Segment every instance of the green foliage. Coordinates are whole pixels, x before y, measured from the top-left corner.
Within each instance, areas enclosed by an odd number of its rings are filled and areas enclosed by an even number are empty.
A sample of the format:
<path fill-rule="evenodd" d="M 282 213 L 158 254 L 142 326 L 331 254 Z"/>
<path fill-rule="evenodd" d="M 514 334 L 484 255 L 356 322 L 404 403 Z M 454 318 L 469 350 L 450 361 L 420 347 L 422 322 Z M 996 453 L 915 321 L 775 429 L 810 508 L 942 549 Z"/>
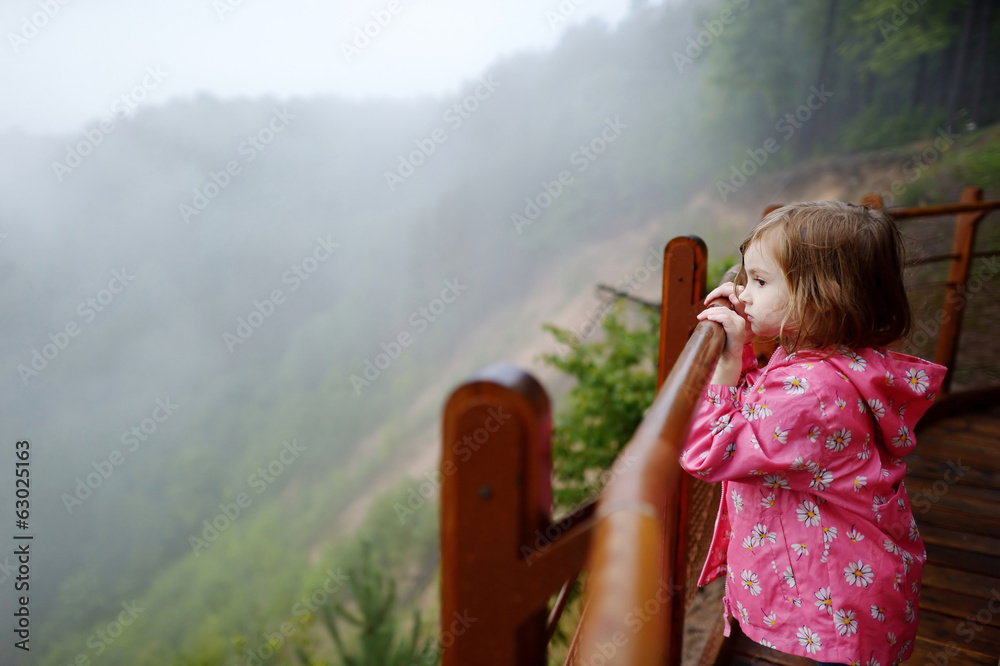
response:
<path fill-rule="evenodd" d="M 872 106 L 865 109 L 853 120 L 846 125 L 842 131 L 840 144 L 843 148 L 855 151 L 863 151 L 872 150 L 887 146 L 899 146 L 934 135 L 936 129 L 945 125 L 945 111 L 940 109 L 933 112 L 923 108 L 917 109 L 907 109 L 895 114 L 887 114 L 877 107 Z"/>
<path fill-rule="evenodd" d="M 659 322 L 659 314 L 642 311 L 640 323 L 633 329 L 626 325 L 620 302 L 602 321 L 604 339 L 582 342 L 573 332 L 550 325 L 543 327 L 570 350 L 566 355 L 550 354 L 542 357 L 545 362 L 575 378 L 577 383 L 570 392 L 567 406 L 557 417 L 553 437 L 554 502 L 561 508 L 571 507 L 598 493 L 602 487 L 606 470 L 610 469 L 621 448 L 628 442 L 655 396 Z"/>
<path fill-rule="evenodd" d="M 409 636 L 401 639 L 399 624 L 396 615 L 396 585 L 392 579 L 385 577 L 375 561 L 368 543 L 362 546 L 362 558 L 359 565 L 348 570 L 348 586 L 353 598 L 352 609 L 345 603 L 327 604 L 320 609 L 320 619 L 330 635 L 343 666 L 412 666 L 418 664 L 436 664 L 438 657 L 434 641 L 424 638 L 419 611 L 415 611 Z M 320 666 L 321 663 L 306 655 L 304 650 L 298 650 L 299 658 L 306 657 L 305 666 Z M 343 635 L 342 624 L 354 627 L 353 640 Z"/>

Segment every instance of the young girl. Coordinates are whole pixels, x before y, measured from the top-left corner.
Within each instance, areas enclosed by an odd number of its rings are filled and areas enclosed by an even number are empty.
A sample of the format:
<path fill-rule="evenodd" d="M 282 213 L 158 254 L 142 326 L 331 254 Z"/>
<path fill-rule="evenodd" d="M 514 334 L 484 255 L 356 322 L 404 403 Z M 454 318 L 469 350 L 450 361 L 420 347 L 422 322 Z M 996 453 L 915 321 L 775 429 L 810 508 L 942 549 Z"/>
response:
<path fill-rule="evenodd" d="M 722 324 L 727 339 L 681 458 L 682 467 L 702 480 L 723 482 L 721 504 L 709 555 L 699 580 L 700 587 L 725 574 L 724 616 L 728 635 L 733 614 L 747 636 L 765 646 L 828 663 L 886 666 L 904 661 L 914 649 L 921 571 L 926 555 L 903 483 L 906 467 L 902 458 L 915 448 L 913 428 L 932 403 L 946 368 L 884 348 L 907 333 L 911 317 L 902 280 L 902 241 L 894 222 L 880 211 L 838 202 L 790 204 L 767 215 L 740 246 L 743 262 L 735 281 L 715 289 L 706 299 L 727 298 L 735 309 L 711 306 L 698 316 Z M 758 369 L 749 340 L 753 335 L 777 338 L 779 345 L 766 367 Z"/>

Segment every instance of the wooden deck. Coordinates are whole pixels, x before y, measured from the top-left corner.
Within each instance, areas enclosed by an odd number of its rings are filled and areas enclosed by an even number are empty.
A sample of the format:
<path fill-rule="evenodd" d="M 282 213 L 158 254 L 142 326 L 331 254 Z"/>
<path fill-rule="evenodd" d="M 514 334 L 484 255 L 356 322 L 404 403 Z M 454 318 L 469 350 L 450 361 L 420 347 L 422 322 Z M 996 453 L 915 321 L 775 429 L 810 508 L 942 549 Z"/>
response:
<path fill-rule="evenodd" d="M 908 474 L 906 482 L 913 509 L 928 553 L 919 605 L 919 632 L 915 651 L 906 663 L 916 666 L 998 666 L 1000 654 L 1000 406 L 982 412 L 945 418 L 918 430 L 918 449 L 907 458 Z M 808 659 L 786 656 L 758 645 L 739 633 L 734 621 L 734 635 L 724 646 L 718 664 L 805 666 L 815 663 Z"/>

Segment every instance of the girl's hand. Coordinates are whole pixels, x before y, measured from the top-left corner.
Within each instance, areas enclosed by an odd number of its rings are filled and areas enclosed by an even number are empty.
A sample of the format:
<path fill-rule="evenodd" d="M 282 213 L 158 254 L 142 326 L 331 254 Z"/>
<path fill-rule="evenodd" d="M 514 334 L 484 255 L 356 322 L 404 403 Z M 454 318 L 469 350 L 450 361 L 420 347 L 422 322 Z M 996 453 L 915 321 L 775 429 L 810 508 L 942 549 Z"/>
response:
<path fill-rule="evenodd" d="M 706 297 L 706 304 L 720 297 L 729 300 L 737 309 L 733 310 L 727 307 L 717 305 L 708 307 L 697 315 L 698 320 L 714 321 L 722 325 L 726 335 L 725 344 L 711 381 L 712 384 L 734 385 L 738 382 L 742 367 L 742 353 L 744 345 L 753 336 L 749 324 L 745 318 L 743 305 L 736 297 L 732 283 L 726 283 L 715 289 Z"/>
<path fill-rule="evenodd" d="M 717 287 L 710 292 L 703 301 L 705 305 L 710 305 L 715 299 L 725 299 L 729 301 L 736 312 L 745 318 L 745 306 L 738 298 L 735 286 L 733 282 L 726 282 Z"/>

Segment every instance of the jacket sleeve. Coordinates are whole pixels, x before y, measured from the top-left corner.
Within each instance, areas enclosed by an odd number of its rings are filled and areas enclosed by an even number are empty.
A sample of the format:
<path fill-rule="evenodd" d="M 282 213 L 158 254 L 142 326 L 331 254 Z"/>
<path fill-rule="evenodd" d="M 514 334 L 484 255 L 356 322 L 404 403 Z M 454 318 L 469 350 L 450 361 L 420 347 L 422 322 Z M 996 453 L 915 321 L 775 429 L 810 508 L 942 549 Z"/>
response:
<path fill-rule="evenodd" d="M 820 492 L 832 481 L 833 472 L 842 473 L 840 469 L 830 470 L 826 467 L 832 454 L 843 449 L 842 440 L 849 430 L 845 425 L 842 412 L 833 405 L 844 398 L 839 393 L 853 389 L 830 384 L 830 379 L 819 364 L 794 364 L 773 368 L 756 386 L 757 373 L 749 372 L 738 387 L 709 385 L 693 421 L 681 459 L 682 466 L 693 475 L 710 482 L 761 477 L 764 487 Z M 839 414 L 836 423 L 829 417 L 835 411 Z M 847 460 L 838 455 L 837 467 Z"/>

